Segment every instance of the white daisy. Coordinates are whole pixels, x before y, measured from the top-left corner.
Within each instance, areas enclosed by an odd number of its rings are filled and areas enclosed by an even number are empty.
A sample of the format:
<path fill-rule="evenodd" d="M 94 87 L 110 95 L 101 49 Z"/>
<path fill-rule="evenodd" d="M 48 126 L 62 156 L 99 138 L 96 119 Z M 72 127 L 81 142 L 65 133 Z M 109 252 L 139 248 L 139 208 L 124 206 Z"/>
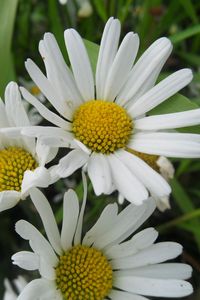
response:
<path fill-rule="evenodd" d="M 122 300 L 126 299 L 137 300 L 148 300 L 144 296 L 167 297 L 181 297 L 191 294 L 193 290 L 191 284 L 185 281 L 191 274 L 192 268 L 186 264 L 176 263 L 162 263 L 178 256 L 182 251 L 182 246 L 174 242 L 168 242 L 154 243 L 158 235 L 155 229 L 148 228 L 131 236 L 145 220 L 151 215 L 155 208 L 154 200 L 150 198 L 140 206 L 129 204 L 120 214 L 116 203 L 107 205 L 93 227 L 82 237 L 83 218 L 86 201 L 86 191 L 84 197 L 82 207 L 79 209 L 79 201 L 75 192 L 71 190 L 64 194 L 62 230 L 60 234 L 52 211 L 48 201 L 40 191 L 34 188 L 30 192 L 32 200 L 39 213 L 47 235 L 48 242 L 34 226 L 25 220 L 21 220 L 16 223 L 16 232 L 24 239 L 29 241 L 32 252 L 22 251 L 12 255 L 13 263 L 26 270 L 39 270 L 41 277 L 30 282 L 21 293 L 17 300 L 41 299 L 74 300 L 94 299 L 99 300 L 107 299 Z"/>
<path fill-rule="evenodd" d="M 17 300 L 17 298 L 18 294 L 22 292 L 23 288 L 27 285 L 27 281 L 22 276 L 18 276 L 13 282 L 14 285 L 16 290 L 14 290 L 11 284 L 8 279 L 5 279 L 4 282 L 5 290 L 3 298 L 3 300 Z"/>
<path fill-rule="evenodd" d="M 117 189 L 123 197 L 137 205 L 141 204 L 148 196 L 148 191 L 165 202 L 171 192 L 171 188 L 165 179 L 152 167 L 160 156 L 171 157 L 200 157 L 200 135 L 196 134 L 179 133 L 171 130 L 179 127 L 195 125 L 200 123 L 200 109 L 177 113 L 145 117 L 146 113 L 173 95 L 189 83 L 192 79 L 192 72 L 188 69 L 179 70 L 154 86 L 160 71 L 171 52 L 172 48 L 171 42 L 166 38 L 161 38 L 153 43 L 134 65 L 139 45 L 138 35 L 131 32 L 127 34 L 118 49 L 120 30 L 120 20 L 110 18 L 105 27 L 100 47 L 94 80 L 90 62 L 82 40 L 78 33 L 73 29 L 65 30 L 65 40 L 72 71 L 68 67 L 65 62 L 54 37 L 51 33 L 46 33 L 39 45 L 39 49 L 46 68 L 46 77 L 32 60 L 28 59 L 25 65 L 32 79 L 57 111 L 58 115 L 49 110 L 23 88 L 21 90 L 25 99 L 39 110 L 41 115 L 58 127 L 36 127 L 23 130 L 24 134 L 42 137 L 45 143 L 62 147 L 71 147 L 73 150 L 60 160 L 59 164 L 55 171 L 55 177 L 66 177 L 70 175 L 76 170 L 84 166 L 87 170 L 97 196 L 103 193 L 108 194 Z"/>
<path fill-rule="evenodd" d="M 45 164 L 53 158 L 56 154 L 57 150 L 55 149 L 50 150 L 50 148 L 39 141 L 35 142 L 35 138 L 22 136 L 19 129 L 25 126 L 30 126 L 30 122 L 23 106 L 17 84 L 11 81 L 6 88 L 5 93 L 5 105 L 0 99 L 0 211 L 6 210 L 16 205 L 20 199 L 25 199 L 31 187 L 47 187 L 51 180 L 50 171 L 45 168 Z"/>

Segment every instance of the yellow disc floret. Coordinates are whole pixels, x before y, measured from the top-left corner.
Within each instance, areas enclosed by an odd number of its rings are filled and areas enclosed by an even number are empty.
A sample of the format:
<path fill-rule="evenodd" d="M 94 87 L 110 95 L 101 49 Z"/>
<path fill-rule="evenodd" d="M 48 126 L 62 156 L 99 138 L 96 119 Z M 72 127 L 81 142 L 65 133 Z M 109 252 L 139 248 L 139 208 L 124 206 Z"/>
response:
<path fill-rule="evenodd" d="M 130 136 L 133 129 L 133 124 L 132 120 L 127 113 L 125 109 L 116 104 L 116 103 L 99 100 L 91 100 L 81 105 L 75 112 L 73 119 L 72 130 L 76 138 L 79 140 L 93 151 L 107 154 L 112 153 L 116 150 L 125 147 L 128 141 Z"/>
<path fill-rule="evenodd" d="M 56 281 L 57 287 L 61 292 L 65 300 L 102 300 L 108 295 L 110 290 L 112 287 L 112 279 L 113 275 L 112 268 L 106 257 L 104 256 L 102 252 L 96 249 L 81 245 L 78 245 L 73 247 L 61 256 L 60 257 L 58 266 L 56 268 Z"/>
<path fill-rule="evenodd" d="M 20 191 L 24 173 L 27 170 L 34 170 L 38 165 L 37 163 L 31 154 L 25 150 L 21 148 L 17 147 L 9 147 L 4 149 L 0 150 L 0 192 L 8 190 L 13 190 Z"/>

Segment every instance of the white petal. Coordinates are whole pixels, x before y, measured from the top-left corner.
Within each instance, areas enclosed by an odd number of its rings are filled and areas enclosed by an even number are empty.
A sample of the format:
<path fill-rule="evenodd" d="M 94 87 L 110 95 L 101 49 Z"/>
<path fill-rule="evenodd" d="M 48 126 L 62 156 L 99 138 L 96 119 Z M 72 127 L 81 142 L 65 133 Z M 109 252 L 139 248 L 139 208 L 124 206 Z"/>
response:
<path fill-rule="evenodd" d="M 153 194 L 152 195 L 152 196 L 154 199 L 156 203 L 157 208 L 162 212 L 163 212 L 167 209 L 170 209 L 171 207 L 170 202 L 170 198 L 169 196 L 159 197 L 158 197 Z"/>
<path fill-rule="evenodd" d="M 171 193 L 171 189 L 169 185 L 165 179 L 158 173 L 154 170 L 146 163 L 141 159 L 131 153 L 127 151 L 121 150 L 122 151 L 118 151 L 116 155 L 120 158 L 131 172 L 132 173 L 140 180 L 149 191 L 158 196 L 161 197 L 168 195 Z"/>
<path fill-rule="evenodd" d="M 1 142 L 3 145 L 3 147 L 11 146 L 24 148 L 34 156 L 35 154 L 35 139 L 33 138 L 28 137 L 24 136 L 21 134 L 22 128 L 26 128 L 24 127 L 8 127 L 6 128 L 0 128 L 0 132 L 3 133 L 4 136 L 1 137 Z M 5 137 L 5 141 L 4 139 Z"/>
<path fill-rule="evenodd" d="M 134 135 L 133 139 L 130 143 L 130 148 L 143 153 L 159 155 L 169 157 L 192 158 L 196 158 L 200 157 L 200 135 L 196 134 L 178 133 L 156 132 L 154 133 L 139 133 Z"/>
<path fill-rule="evenodd" d="M 102 37 L 99 52 L 97 64 L 96 69 L 96 94 L 97 92 L 96 98 L 99 99 L 103 99 L 103 94 L 104 92 L 106 79 L 108 74 L 108 70 L 109 70 L 113 62 L 115 55 L 116 55 L 118 46 L 120 33 L 120 24 L 119 20 L 111 18 L 107 21 Z"/>
<path fill-rule="evenodd" d="M 192 269 L 190 265 L 179 263 L 161 263 L 163 264 L 158 264 L 152 265 L 126 270 L 119 271 L 115 272 L 115 275 L 119 277 L 128 276 L 136 276 L 148 278 L 170 279 L 180 279 L 184 280 L 190 278 L 192 273 Z"/>
<path fill-rule="evenodd" d="M 8 279 L 6 278 L 4 281 L 5 291 L 3 296 L 3 300 L 15 300 L 17 299 L 17 295 L 13 289 L 13 288 L 10 283 Z"/>
<path fill-rule="evenodd" d="M 159 167 L 159 171 L 162 176 L 168 181 L 174 177 L 175 171 L 174 167 L 171 161 L 165 157 L 163 156 L 159 156 L 159 157 L 156 162 L 157 166 Z"/>
<path fill-rule="evenodd" d="M 144 130 L 157 130 L 168 129 L 179 128 L 183 127 L 196 125 L 200 123 L 200 109 L 196 109 L 192 110 L 181 112 L 167 114 L 152 116 L 146 117 L 135 121 L 134 123 L 134 127 L 135 129 Z"/>
<path fill-rule="evenodd" d="M 83 101 L 78 90 L 74 79 L 71 71 L 67 65 L 64 60 L 61 52 L 55 38 L 53 34 L 49 33 L 45 33 L 44 40 L 40 42 L 40 48 L 42 48 L 45 50 L 40 54 L 45 56 L 44 62 L 48 70 L 48 78 L 58 91 L 61 95 L 61 97 L 67 104 L 72 113 L 74 109 L 83 102 Z"/>
<path fill-rule="evenodd" d="M 40 89 L 41 91 L 49 101 L 61 115 L 66 117 L 66 118 L 70 120 L 71 118 L 71 113 L 68 108 L 67 103 L 63 102 L 61 98 L 58 93 L 51 84 L 38 67 L 31 59 L 29 59 L 25 62 L 25 66 L 30 76 L 35 83 Z"/>
<path fill-rule="evenodd" d="M 42 116 L 47 120 L 52 123 L 61 128 L 67 130 L 69 130 L 71 127 L 70 123 L 68 122 L 51 111 L 37 99 L 26 90 L 25 88 L 21 87 L 20 88 L 20 89 L 24 98 L 32 105 L 35 107 L 40 114 Z"/>
<path fill-rule="evenodd" d="M 58 228 L 53 212 L 49 203 L 47 199 L 43 194 L 42 192 L 35 188 L 36 189 L 31 189 L 30 194 L 32 200 L 40 216 L 48 238 L 55 251 L 59 254 L 61 254 L 62 250 L 60 236 Z"/>
<path fill-rule="evenodd" d="M 72 245 L 73 239 L 75 232 L 77 224 L 79 213 L 79 202 L 78 198 L 76 194 L 73 190 L 68 190 L 68 192 L 66 192 L 64 196 L 63 211 L 63 218 L 61 236 L 61 241 L 62 247 L 65 251 L 66 250 L 73 246 Z"/>
<path fill-rule="evenodd" d="M 73 137 L 73 135 L 69 132 L 60 128 L 54 127 L 44 126 L 32 126 L 30 127 L 26 127 L 22 128 L 21 133 L 28 136 L 32 137 L 36 137 L 40 138 L 42 142 L 46 141 L 45 145 L 46 144 L 50 145 L 48 146 L 56 147 L 57 142 L 67 146 L 68 148 Z M 52 145 L 51 143 L 47 143 L 48 139 L 49 138 L 52 143 L 52 140 L 56 141 L 55 142 L 55 145 Z"/>
<path fill-rule="evenodd" d="M 116 258 L 129 256 L 139 252 L 139 251 L 148 247 L 154 243 L 158 236 L 158 232 L 153 228 L 148 228 L 134 235 L 129 241 L 119 244 L 109 247 L 106 248 L 105 254 L 113 259 Z"/>
<path fill-rule="evenodd" d="M 138 253 L 132 256 L 116 259 L 112 260 L 112 263 L 115 269 L 128 269 L 135 268 L 147 265 L 164 262 L 164 261 L 175 258 L 176 257 L 182 252 L 182 247 L 180 244 L 172 242 L 164 242 L 160 243 L 154 244 L 153 245 L 146 249 L 142 250 Z"/>
<path fill-rule="evenodd" d="M 62 178 L 68 177 L 69 176 L 75 171 L 80 168 L 88 161 L 89 155 L 87 154 L 83 151 L 79 149 L 74 149 L 76 150 L 72 150 L 71 152 L 61 159 L 60 160 L 56 171 L 58 175 Z"/>
<path fill-rule="evenodd" d="M 80 213 L 78 219 L 76 230 L 74 238 L 74 245 L 80 244 L 81 242 L 82 233 L 83 221 L 84 214 L 87 198 L 87 181 L 86 176 L 84 172 L 85 171 L 82 171 L 82 175 L 83 189 L 83 198 L 82 205 L 80 211 Z"/>
<path fill-rule="evenodd" d="M 148 193 L 144 186 L 142 184 L 129 170 L 126 166 L 116 155 L 110 154 L 107 158 L 110 165 L 113 181 L 116 188 L 127 200 L 137 205 L 139 205 L 145 200 L 148 198 Z"/>
<path fill-rule="evenodd" d="M 129 78 L 126 83 L 121 92 L 118 96 L 117 102 L 121 105 L 126 104 L 129 100 L 133 100 L 136 96 L 138 92 L 146 83 L 152 76 L 154 80 L 151 80 L 151 84 L 154 84 L 156 77 L 155 75 L 159 75 L 157 71 L 155 74 L 155 70 L 160 70 L 160 63 L 161 67 L 169 55 L 172 49 L 171 43 L 169 39 L 163 37 L 154 42 L 145 52 L 137 62 L 130 73 Z"/>
<path fill-rule="evenodd" d="M 22 251 L 17 253 L 12 256 L 13 264 L 18 266 L 26 270 L 38 270 L 39 268 L 39 256 L 35 253 L 26 251 Z"/>
<path fill-rule="evenodd" d="M 114 204 L 110 204 L 106 206 L 95 224 L 93 226 L 86 234 L 83 240 L 82 244 L 85 245 L 91 246 L 94 242 L 96 240 L 98 240 L 98 237 L 106 232 L 107 232 L 108 228 L 111 228 L 115 223 L 117 218 L 118 208 L 117 204 L 115 202 Z"/>
<path fill-rule="evenodd" d="M 21 197 L 21 193 L 16 191 L 3 191 L 1 192 L 0 193 L 0 212 L 4 211 L 5 210 L 9 209 L 15 206 L 19 201 Z"/>
<path fill-rule="evenodd" d="M 18 277 L 14 280 L 14 283 L 16 287 L 19 292 L 23 290 L 22 289 L 27 285 L 27 280 L 25 280 L 25 278 L 19 275 L 20 276 L 16 276 Z"/>
<path fill-rule="evenodd" d="M 88 164 L 87 170 L 88 168 L 88 174 L 91 180 L 95 193 L 97 196 L 103 193 L 108 194 L 111 190 L 112 183 L 111 178 L 112 180 L 111 174 L 110 167 L 104 155 L 100 153 L 96 153 L 94 151 L 89 159 Z"/>
<path fill-rule="evenodd" d="M 30 124 L 27 114 L 22 103 L 21 97 L 18 86 L 15 82 L 10 82 L 7 86 L 5 92 L 5 108 L 7 115 L 11 127 L 14 126 L 20 126 L 18 127 L 25 126 L 29 126 Z"/>
<path fill-rule="evenodd" d="M 170 97 L 175 94 L 184 87 L 191 81 L 193 76 L 191 70 L 189 69 L 183 69 L 176 72 L 169 76 L 165 79 L 160 82 L 146 93 L 142 96 L 134 103 L 129 107 L 128 112 L 133 118 L 136 117 L 140 116 L 144 114 L 160 104 Z"/>
<path fill-rule="evenodd" d="M 52 281 L 41 278 L 42 279 L 36 279 L 32 281 L 29 283 L 18 297 L 17 299 L 20 300 L 34 300 L 32 299 L 39 300 L 50 300 L 48 299 L 57 300 L 62 300 L 63 298 L 56 288 L 54 281 Z"/>
<path fill-rule="evenodd" d="M 147 298 L 142 296 L 129 293 L 124 291 L 116 290 L 112 289 L 110 293 L 109 294 L 109 298 L 110 298 L 114 300 L 148 300 Z"/>
<path fill-rule="evenodd" d="M 112 66 L 111 64 L 110 71 L 108 68 L 108 73 L 107 78 L 105 84 L 104 95 L 103 99 L 107 100 L 108 101 L 113 101 L 126 81 L 129 73 L 135 60 L 139 45 L 139 38 L 137 34 L 133 34 L 133 32 L 129 32 L 125 37 L 122 42 L 114 60 Z"/>
<path fill-rule="evenodd" d="M 118 216 L 113 223 L 111 227 L 106 230 L 101 236 L 97 236 L 97 237 L 94 243 L 94 247 L 96 247 L 100 249 L 107 247 L 107 248 L 113 245 L 121 242 L 130 236 L 147 218 L 151 215 L 155 208 L 155 204 L 153 200 L 152 199 L 148 199 L 144 204 L 139 206 L 135 206 L 131 204 L 124 209 Z"/>
<path fill-rule="evenodd" d="M 49 280 L 55 280 L 56 277 L 55 268 L 56 267 L 52 267 L 46 260 L 46 259 L 40 256 L 39 267 L 39 269 L 38 269 L 41 276 L 41 277 L 45 278 Z"/>
<path fill-rule="evenodd" d="M 65 41 L 68 53 L 76 83 L 82 96 L 85 101 L 92 100 L 94 99 L 94 81 L 91 67 L 90 63 L 89 58 L 82 40 L 79 34 L 73 29 L 69 29 L 64 32 L 65 40 Z"/>
<path fill-rule="evenodd" d="M 34 226 L 28 222 L 23 220 L 21 220 L 16 223 L 16 227 L 15 228 L 17 233 L 24 239 L 29 241 L 30 246 L 35 253 L 42 257 L 48 263 L 53 267 L 57 266 L 58 261 L 57 257 L 54 252 L 50 244 Z"/>
<path fill-rule="evenodd" d="M 43 143 L 42 142 L 40 139 L 37 139 L 36 147 L 36 151 L 39 163 L 39 165 L 44 166 L 45 166 L 45 164 L 49 162 L 53 159 L 54 159 L 58 151 L 58 149 L 56 148 L 51 148 Z"/>
<path fill-rule="evenodd" d="M 5 127 L 9 127 L 10 125 L 9 126 L 9 121 L 7 117 L 6 111 L 5 110 L 5 106 L 3 101 L 0 97 L 0 117 L 1 115 L 0 122 L 0 128 Z"/>
<path fill-rule="evenodd" d="M 149 296 L 164 297 L 181 297 L 189 295 L 193 292 L 193 289 L 190 283 L 180 280 L 175 280 L 155 279 L 147 278 L 139 277 L 135 277 L 127 276 L 125 277 L 121 277 L 116 279 L 115 284 L 116 287 L 127 291 Z"/>
<path fill-rule="evenodd" d="M 24 172 L 24 175 L 21 187 L 21 191 L 23 198 L 26 197 L 29 191 L 32 187 L 48 187 L 50 183 L 51 179 L 50 173 L 49 172 L 46 168 L 41 166 L 42 167 L 38 167 L 33 171 L 28 170 Z"/>

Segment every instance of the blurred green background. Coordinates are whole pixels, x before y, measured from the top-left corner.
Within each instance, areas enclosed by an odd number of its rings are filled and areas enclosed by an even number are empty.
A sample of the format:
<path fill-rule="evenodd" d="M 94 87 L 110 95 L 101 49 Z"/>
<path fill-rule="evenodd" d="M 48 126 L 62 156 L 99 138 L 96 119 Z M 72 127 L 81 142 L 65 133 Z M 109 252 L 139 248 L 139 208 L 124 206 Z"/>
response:
<path fill-rule="evenodd" d="M 99 48 L 94 43 L 99 43 L 106 20 L 111 16 L 119 18 L 122 23 L 122 37 L 129 31 L 137 32 L 140 37 L 140 46 L 139 55 L 156 39 L 162 36 L 166 36 L 170 38 L 174 46 L 173 52 L 161 72 L 160 79 L 181 68 L 187 67 L 192 68 L 195 77 L 190 85 L 181 92 L 190 99 L 190 103 L 181 98 L 178 110 L 194 108 L 200 106 L 200 1 L 184 0 L 169 1 L 155 0 L 140 1 L 122 0 L 90 0 L 91 10 L 83 13 L 80 0 L 69 0 L 66 5 L 61 5 L 58 0 L 0 0 L 0 19 L 1 23 L 0 30 L 0 67 L 1 71 L 0 82 L 0 94 L 3 98 L 5 86 L 12 79 L 19 83 L 30 80 L 24 68 L 24 62 L 29 56 L 43 69 L 42 61 L 38 52 L 38 44 L 44 33 L 49 31 L 54 33 L 64 55 L 67 61 L 67 55 L 64 44 L 63 34 L 64 28 L 75 27 L 85 39 L 94 42 L 86 44 L 94 65 Z M 158 210 L 148 222 L 147 226 L 154 226 L 160 231 L 160 240 L 172 240 L 180 242 L 184 247 L 184 251 L 180 260 L 192 265 L 194 272 L 191 281 L 195 289 L 195 294 L 186 299 L 200 300 L 200 250 L 200 160 L 181 159 L 172 160 L 176 167 L 175 177 L 171 182 L 173 190 L 171 201 L 172 209 L 161 214 Z M 18 274 L 24 274 L 11 265 L 10 256 L 23 247 L 22 242 L 16 235 L 14 231 L 14 224 L 20 218 L 28 219 L 35 224 L 40 222 L 31 205 L 30 201 L 26 201 L 10 211 L 1 213 L 0 224 L 0 284 L 0 298 L 3 291 L 3 279 L 7 277 L 12 280 Z M 93 223 L 106 203 L 116 200 L 116 195 L 110 198 L 103 196 L 96 202 L 91 188 L 89 188 L 89 208 L 85 220 L 87 228 Z M 68 186 L 77 184 L 76 189 L 81 196 L 80 174 L 76 173 L 72 180 L 60 181 L 54 186 L 43 192 L 53 200 L 60 198 Z M 52 201 L 53 209 L 57 213 L 58 223 L 61 218 L 61 202 Z M 200 133 L 200 126 L 191 129 L 191 131 Z"/>

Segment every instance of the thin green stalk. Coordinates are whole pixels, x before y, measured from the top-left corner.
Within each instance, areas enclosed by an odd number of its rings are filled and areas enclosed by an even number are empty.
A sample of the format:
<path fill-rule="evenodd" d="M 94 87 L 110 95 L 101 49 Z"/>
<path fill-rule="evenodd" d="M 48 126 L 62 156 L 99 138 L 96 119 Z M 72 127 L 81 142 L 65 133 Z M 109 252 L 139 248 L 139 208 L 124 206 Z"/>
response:
<path fill-rule="evenodd" d="M 189 221 L 195 218 L 200 217 L 200 209 L 196 209 L 196 210 L 183 215 L 180 217 L 165 223 L 157 227 L 157 230 L 162 233 L 170 229 L 179 225 L 184 222 Z"/>

